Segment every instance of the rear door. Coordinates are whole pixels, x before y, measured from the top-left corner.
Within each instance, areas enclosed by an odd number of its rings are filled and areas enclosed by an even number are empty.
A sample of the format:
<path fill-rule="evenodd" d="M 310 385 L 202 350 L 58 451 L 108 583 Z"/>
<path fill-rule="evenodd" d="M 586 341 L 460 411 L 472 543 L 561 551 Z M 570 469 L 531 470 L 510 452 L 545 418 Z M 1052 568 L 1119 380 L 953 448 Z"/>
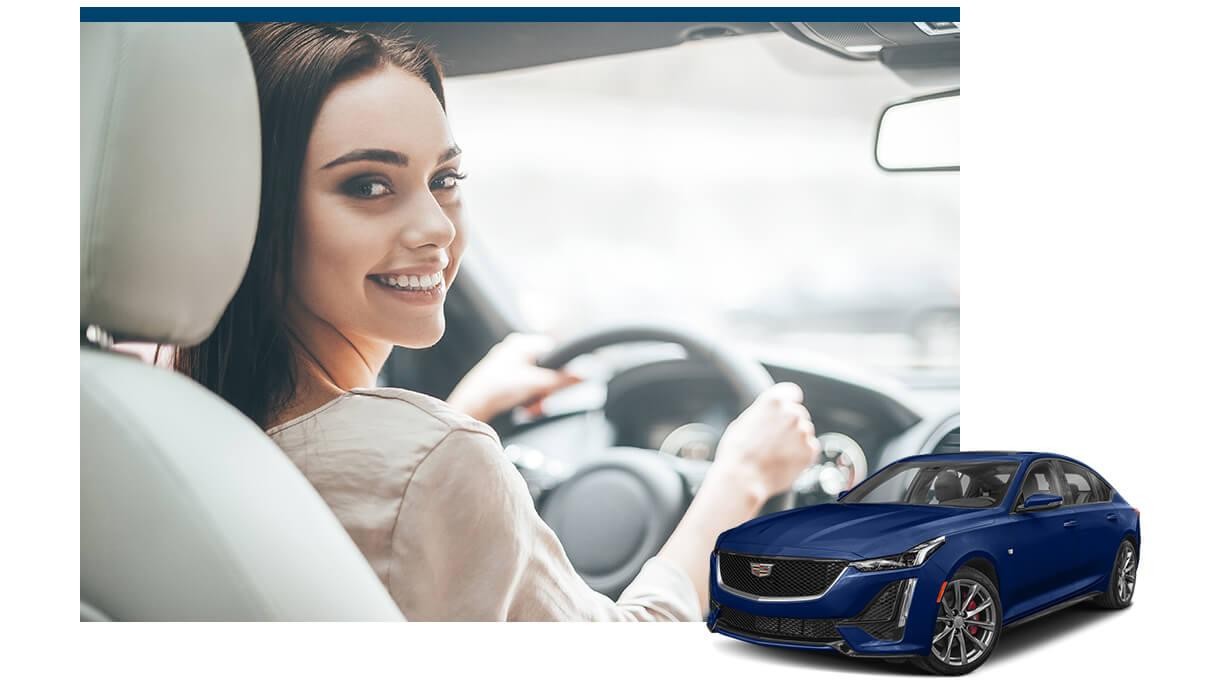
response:
<path fill-rule="evenodd" d="M 1064 509 L 1071 513 L 1071 520 L 1075 521 L 1073 546 L 1074 556 L 1070 578 L 1065 579 L 1065 591 L 1074 594 L 1094 585 L 1098 585 L 1108 577 L 1120 542 L 1122 526 L 1118 516 L 1109 502 L 1108 489 L 1094 473 L 1084 466 L 1064 460 L 1056 460 L 1063 476 L 1066 493 Z"/>

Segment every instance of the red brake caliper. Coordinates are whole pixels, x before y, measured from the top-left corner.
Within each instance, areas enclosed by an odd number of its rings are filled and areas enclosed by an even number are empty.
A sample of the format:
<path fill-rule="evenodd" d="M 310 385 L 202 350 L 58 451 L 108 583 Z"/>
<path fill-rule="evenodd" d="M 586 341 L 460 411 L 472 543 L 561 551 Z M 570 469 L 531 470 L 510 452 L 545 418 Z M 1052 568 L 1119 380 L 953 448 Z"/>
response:
<path fill-rule="evenodd" d="M 968 632 L 972 635 L 977 635 L 978 631 L 978 626 L 972 625 L 967 627 Z M 975 608 L 976 608 L 977 602 L 972 599 L 966 608 L 967 613 Z"/>

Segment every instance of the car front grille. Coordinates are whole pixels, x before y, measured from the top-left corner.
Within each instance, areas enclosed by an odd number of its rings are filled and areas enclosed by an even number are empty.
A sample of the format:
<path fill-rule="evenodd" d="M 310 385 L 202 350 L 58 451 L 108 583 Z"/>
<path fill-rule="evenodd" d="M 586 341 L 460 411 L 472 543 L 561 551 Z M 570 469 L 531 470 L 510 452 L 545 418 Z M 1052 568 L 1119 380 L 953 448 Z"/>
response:
<path fill-rule="evenodd" d="M 906 583 L 914 581 L 900 580 L 886 584 L 862 611 L 850 618 L 824 618 L 808 619 L 759 615 L 729 607 L 712 601 L 711 609 L 718 612 L 713 631 L 723 630 L 748 636 L 797 642 L 819 644 L 835 642 L 842 638 L 836 626 L 850 626 L 863 630 L 875 639 L 885 641 L 898 641 L 903 638 L 904 628 L 899 625 L 899 608 Z"/>
<path fill-rule="evenodd" d="M 730 631 L 756 636 L 795 640 L 806 642 L 829 642 L 839 640 L 840 636 L 834 627 L 834 619 L 807 619 L 759 616 L 727 607 L 721 607 L 716 627 L 722 626 Z"/>
<path fill-rule="evenodd" d="M 750 596 L 788 598 L 820 596 L 831 586 L 847 566 L 848 561 L 749 556 L 730 553 L 719 553 L 718 560 L 721 582 L 725 587 Z M 761 578 L 751 571 L 751 564 L 770 564 L 769 572 Z"/>

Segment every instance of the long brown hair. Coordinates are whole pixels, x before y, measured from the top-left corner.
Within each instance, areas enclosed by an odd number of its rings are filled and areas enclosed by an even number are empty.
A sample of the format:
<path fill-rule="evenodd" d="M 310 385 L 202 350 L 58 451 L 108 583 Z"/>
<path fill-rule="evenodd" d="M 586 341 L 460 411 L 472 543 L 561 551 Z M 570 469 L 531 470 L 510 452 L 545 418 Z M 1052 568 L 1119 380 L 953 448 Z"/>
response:
<path fill-rule="evenodd" d="M 200 345 L 175 349 L 173 367 L 209 388 L 263 427 L 291 400 L 297 388 L 296 363 L 284 311 L 291 275 L 300 178 L 308 140 L 323 100 L 337 84 L 386 65 L 396 66 L 425 80 L 445 108 L 440 64 L 431 49 L 407 38 L 391 38 L 335 26 L 286 23 L 240 25 L 255 71 L 261 117 L 262 149 L 261 205 L 256 237 L 248 270 L 214 331 Z"/>

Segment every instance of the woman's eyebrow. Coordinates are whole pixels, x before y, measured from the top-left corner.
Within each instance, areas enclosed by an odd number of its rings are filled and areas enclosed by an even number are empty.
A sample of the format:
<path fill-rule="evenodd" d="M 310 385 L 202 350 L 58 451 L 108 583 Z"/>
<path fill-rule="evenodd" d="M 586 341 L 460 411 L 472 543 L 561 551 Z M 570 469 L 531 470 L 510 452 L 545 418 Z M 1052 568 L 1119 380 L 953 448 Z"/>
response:
<path fill-rule="evenodd" d="M 321 169 L 328 169 L 338 165 L 359 161 L 374 161 L 404 167 L 408 165 L 408 159 L 406 155 L 392 150 L 371 148 L 373 149 L 357 149 L 342 155 L 322 166 Z"/>
<path fill-rule="evenodd" d="M 462 150 L 455 144 L 439 156 L 437 164 L 442 164 L 462 154 Z"/>
<path fill-rule="evenodd" d="M 348 152 L 322 166 L 321 169 L 328 169 L 342 164 L 360 161 L 374 161 L 403 167 L 408 166 L 408 159 L 406 155 L 393 150 L 373 148 L 359 149 Z M 453 145 L 440 155 L 437 164 L 442 164 L 462 154 L 462 150 L 457 145 Z"/>

